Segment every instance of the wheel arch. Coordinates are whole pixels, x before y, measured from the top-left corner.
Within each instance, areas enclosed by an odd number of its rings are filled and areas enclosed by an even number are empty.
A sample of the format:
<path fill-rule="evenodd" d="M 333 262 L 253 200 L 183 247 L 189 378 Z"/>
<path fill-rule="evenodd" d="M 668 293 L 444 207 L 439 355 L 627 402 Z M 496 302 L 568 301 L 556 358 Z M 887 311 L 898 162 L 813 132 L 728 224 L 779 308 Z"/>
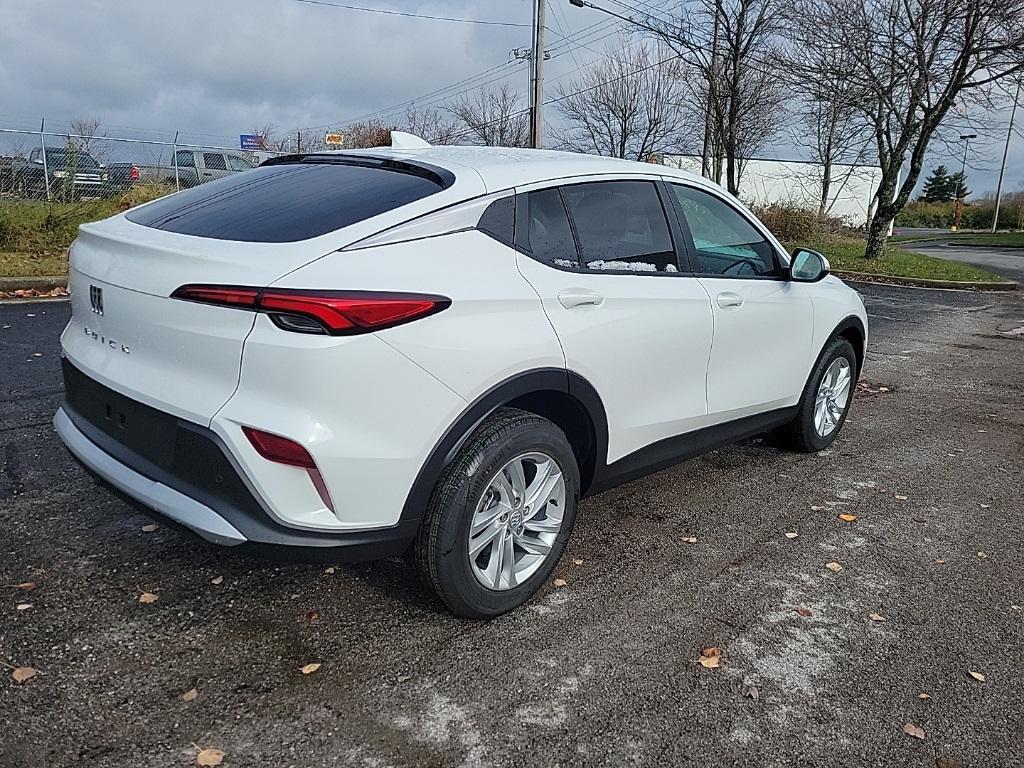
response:
<path fill-rule="evenodd" d="M 492 387 L 470 404 L 448 428 L 433 448 L 417 474 L 402 510 L 401 522 L 421 518 L 438 479 L 479 424 L 499 408 L 514 407 L 536 414 L 553 422 L 563 430 L 574 450 L 580 469 L 581 495 L 585 493 L 607 457 L 607 420 L 603 403 L 593 386 L 579 374 L 564 369 L 544 368 L 517 374 Z"/>
<path fill-rule="evenodd" d="M 819 356 L 826 346 L 835 339 L 841 337 L 847 339 L 851 344 L 855 352 L 857 367 L 855 381 L 859 378 L 864 363 L 865 351 L 866 331 L 863 321 L 855 315 L 851 315 L 842 320 L 829 335 L 819 352 Z"/>

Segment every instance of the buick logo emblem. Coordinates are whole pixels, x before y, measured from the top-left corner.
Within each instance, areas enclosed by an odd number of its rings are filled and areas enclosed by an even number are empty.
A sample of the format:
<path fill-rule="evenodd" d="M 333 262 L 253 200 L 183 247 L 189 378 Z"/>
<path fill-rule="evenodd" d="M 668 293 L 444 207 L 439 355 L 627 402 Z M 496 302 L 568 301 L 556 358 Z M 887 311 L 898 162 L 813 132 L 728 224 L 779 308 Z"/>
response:
<path fill-rule="evenodd" d="M 90 303 L 92 312 L 98 315 L 104 315 L 103 302 L 103 293 L 102 288 L 90 284 Z"/>

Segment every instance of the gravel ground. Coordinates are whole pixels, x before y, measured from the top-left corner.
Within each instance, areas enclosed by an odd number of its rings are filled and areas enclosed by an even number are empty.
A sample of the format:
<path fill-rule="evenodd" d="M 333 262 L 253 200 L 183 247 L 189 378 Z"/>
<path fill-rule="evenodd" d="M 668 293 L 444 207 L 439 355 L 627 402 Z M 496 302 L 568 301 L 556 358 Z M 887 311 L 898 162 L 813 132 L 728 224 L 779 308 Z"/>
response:
<path fill-rule="evenodd" d="M 1024 610 L 1024 503 L 1024 336 L 1002 333 L 1024 326 L 1022 297 L 864 286 L 873 333 L 864 381 L 841 439 L 829 450 L 811 456 L 783 453 L 756 440 L 725 449 L 585 501 L 559 576 L 568 586 L 547 589 L 521 611 L 486 624 L 462 621 L 443 613 L 399 561 L 330 568 L 249 560 L 165 527 L 144 533 L 148 518 L 93 484 L 60 445 L 48 423 L 61 397 L 56 336 L 68 317 L 67 303 L 7 304 L 0 311 L 0 663 L 38 668 L 40 674 L 19 686 L 5 669 L 0 687 L 0 766 L 194 766 L 199 747 L 224 750 L 224 766 L 907 766 L 1024 766 Z M 706 646 L 722 647 L 721 668 L 707 670 L 696 661 Z M 903 733 L 908 722 L 925 730 L 923 741 Z M 159 595 L 156 603 L 140 604 L 143 590 Z M 28 580 L 38 585 L 29 593 L 11 586 Z M 313 662 L 323 666 L 306 676 L 299 669 Z"/>

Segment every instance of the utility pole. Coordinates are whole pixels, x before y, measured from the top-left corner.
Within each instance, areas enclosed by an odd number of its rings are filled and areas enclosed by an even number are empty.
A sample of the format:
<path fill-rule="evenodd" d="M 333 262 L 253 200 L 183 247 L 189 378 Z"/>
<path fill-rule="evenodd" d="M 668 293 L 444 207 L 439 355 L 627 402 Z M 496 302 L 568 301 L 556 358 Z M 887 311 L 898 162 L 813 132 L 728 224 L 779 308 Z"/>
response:
<path fill-rule="evenodd" d="M 1014 124 L 1015 115 L 1019 100 L 1021 91 L 1021 81 L 1019 80 L 1017 84 L 1017 88 L 1011 113 L 1000 173 L 998 179 L 994 212 L 991 232 L 995 233 L 997 229 L 1000 207 L 1003 181 Z"/>
<path fill-rule="evenodd" d="M 720 3 L 716 1 L 710 69 L 708 75 L 708 84 L 702 157 L 702 166 L 701 175 L 706 178 L 713 178 L 711 158 L 714 141 L 714 134 L 713 121 L 718 107 L 716 99 L 716 88 L 718 49 L 719 43 Z"/>
<path fill-rule="evenodd" d="M 542 110 L 544 98 L 543 94 L 544 90 L 543 77 L 545 14 L 545 0 L 536 0 L 534 15 L 532 60 L 530 129 L 529 134 L 531 148 L 541 148 L 543 141 L 543 119 Z"/>

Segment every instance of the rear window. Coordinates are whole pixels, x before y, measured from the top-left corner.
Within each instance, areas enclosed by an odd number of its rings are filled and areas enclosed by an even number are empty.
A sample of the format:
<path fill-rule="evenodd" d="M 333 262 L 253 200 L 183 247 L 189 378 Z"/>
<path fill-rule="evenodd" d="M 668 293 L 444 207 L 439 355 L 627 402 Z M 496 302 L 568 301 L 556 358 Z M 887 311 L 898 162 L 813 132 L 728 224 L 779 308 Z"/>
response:
<path fill-rule="evenodd" d="M 160 230 L 215 239 L 251 242 L 294 242 L 325 234 L 397 208 L 441 191 L 455 181 L 449 172 L 424 165 L 367 158 L 295 158 L 274 161 L 242 174 L 235 174 L 166 197 L 127 214 L 130 221 Z"/>

